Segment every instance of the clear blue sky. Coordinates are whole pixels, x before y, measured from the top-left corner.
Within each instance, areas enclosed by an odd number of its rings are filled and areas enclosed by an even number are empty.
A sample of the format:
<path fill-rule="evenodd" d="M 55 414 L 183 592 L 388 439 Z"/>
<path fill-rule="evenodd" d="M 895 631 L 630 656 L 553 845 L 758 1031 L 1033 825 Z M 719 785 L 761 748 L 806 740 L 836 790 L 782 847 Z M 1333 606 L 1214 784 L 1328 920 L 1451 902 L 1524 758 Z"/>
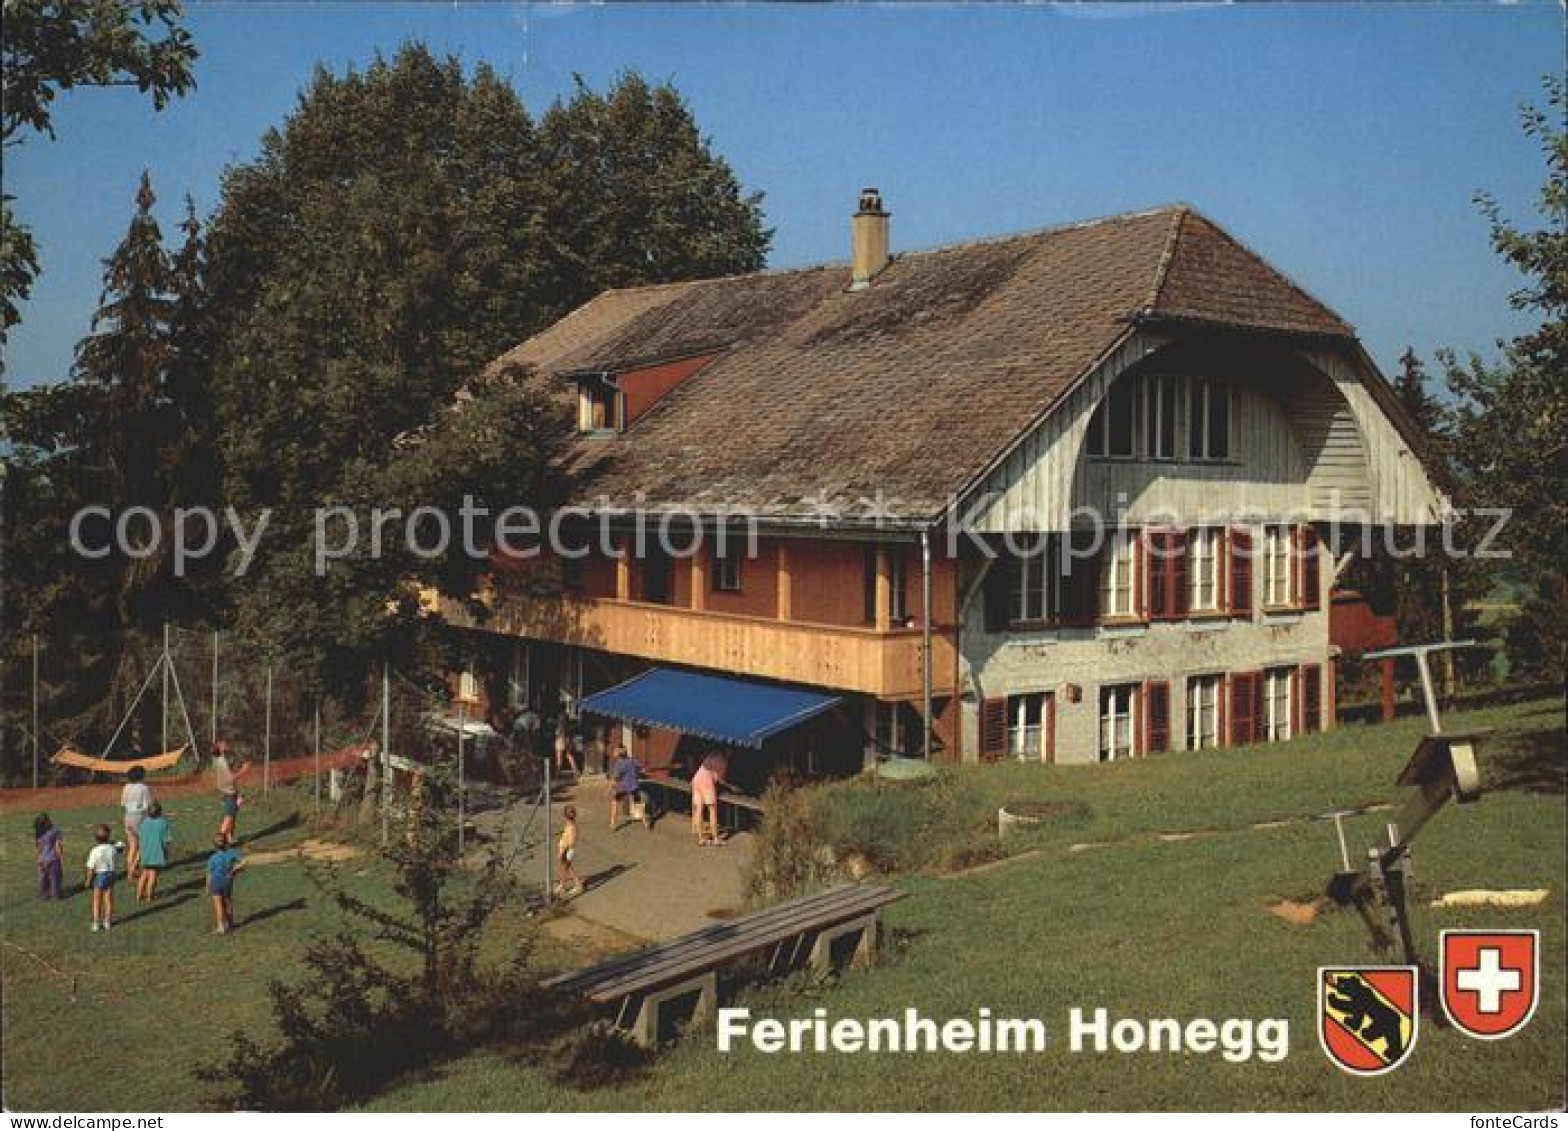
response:
<path fill-rule="evenodd" d="M 6 153 L 5 188 L 39 240 L 44 274 L 7 351 L 8 379 L 20 385 L 64 376 L 98 298 L 100 263 L 123 235 L 140 170 L 151 169 L 166 232 L 172 232 L 185 193 L 210 210 L 224 165 L 253 156 L 263 130 L 283 120 L 318 60 L 337 70 L 412 38 L 500 70 L 536 112 L 570 89 L 574 71 L 601 88 L 627 68 L 677 83 L 712 141 L 749 188 L 764 189 L 777 267 L 845 257 L 849 214 L 862 184 L 879 184 L 892 213 L 895 249 L 922 247 L 1176 201 L 1191 202 L 1352 321 L 1386 372 L 1408 342 L 1424 354 L 1441 345 L 1483 350 L 1531 325 L 1505 303 L 1520 279 L 1494 257 L 1470 195 L 1488 188 L 1512 217 L 1531 221 L 1545 162 L 1517 126 L 1520 102 L 1539 101 L 1541 76 L 1563 68 L 1564 14 L 1558 4 L 1131 8 L 985 7 L 594 7 L 475 5 L 194 3 L 188 23 L 201 52 L 197 91 L 159 115 L 131 90 L 69 92 L 56 104 L 57 141 L 34 137 Z"/>

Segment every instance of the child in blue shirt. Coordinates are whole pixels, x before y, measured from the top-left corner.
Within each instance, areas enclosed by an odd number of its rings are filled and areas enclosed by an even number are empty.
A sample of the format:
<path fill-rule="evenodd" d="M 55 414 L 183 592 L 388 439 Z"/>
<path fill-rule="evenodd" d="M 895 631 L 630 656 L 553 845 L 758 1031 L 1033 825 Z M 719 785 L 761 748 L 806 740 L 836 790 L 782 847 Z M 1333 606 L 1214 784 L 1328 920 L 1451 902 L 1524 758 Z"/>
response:
<path fill-rule="evenodd" d="M 215 850 L 207 861 L 208 890 L 213 899 L 216 927 L 214 934 L 225 934 L 233 930 L 234 925 L 232 895 L 235 875 L 246 867 L 237 849 L 232 846 L 230 837 L 225 833 L 219 832 L 214 839 Z"/>

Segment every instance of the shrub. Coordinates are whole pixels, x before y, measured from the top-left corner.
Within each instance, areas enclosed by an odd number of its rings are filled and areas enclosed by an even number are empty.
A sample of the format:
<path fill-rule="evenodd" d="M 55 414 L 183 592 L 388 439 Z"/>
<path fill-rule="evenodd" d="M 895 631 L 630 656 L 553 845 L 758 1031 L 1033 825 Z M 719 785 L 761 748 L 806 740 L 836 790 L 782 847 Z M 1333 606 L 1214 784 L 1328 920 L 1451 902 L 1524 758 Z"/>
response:
<path fill-rule="evenodd" d="M 1003 854 L 995 840 L 994 809 L 963 775 L 943 773 L 930 780 L 895 782 L 869 777 L 812 786 L 783 785 L 771 788 L 765 799 L 765 813 L 748 878 L 748 895 L 755 904 L 786 898 L 848 878 L 860 878 L 865 868 L 886 874 L 966 866 Z"/>
<path fill-rule="evenodd" d="M 312 940 L 304 956 L 306 975 L 294 985 L 275 980 L 269 986 L 278 1039 L 265 1046 L 244 1033 L 233 1033 L 227 1057 L 215 1066 L 197 1070 L 198 1078 L 216 1088 L 215 1105 L 250 1110 L 331 1110 L 368 1098 L 403 1074 L 493 1042 L 544 1042 L 565 1028 L 573 1007 L 539 987 L 530 969 L 532 937 L 522 936 L 507 962 L 485 964 L 479 957 L 487 923 L 513 890 L 510 878 L 498 853 L 473 878 L 462 872 L 443 777 L 432 773 L 406 833 L 381 852 L 393 868 L 398 907 L 387 910 L 345 890 L 329 870 L 313 869 L 312 878 L 342 910 L 346 925 L 334 935 Z M 399 949 L 413 961 L 392 961 Z M 392 945 L 371 950 L 367 939 Z"/>

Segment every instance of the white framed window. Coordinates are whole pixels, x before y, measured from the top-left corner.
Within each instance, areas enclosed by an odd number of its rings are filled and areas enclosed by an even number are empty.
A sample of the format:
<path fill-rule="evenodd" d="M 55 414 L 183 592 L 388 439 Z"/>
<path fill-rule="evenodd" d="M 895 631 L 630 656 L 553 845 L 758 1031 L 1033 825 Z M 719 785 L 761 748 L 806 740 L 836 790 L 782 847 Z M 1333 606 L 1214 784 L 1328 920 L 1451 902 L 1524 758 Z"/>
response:
<path fill-rule="evenodd" d="M 1291 572 L 1293 565 L 1292 541 L 1290 528 L 1286 526 L 1270 526 L 1265 529 L 1264 540 L 1264 603 L 1266 607 L 1284 608 L 1289 605 L 1292 591 L 1292 581 Z"/>
<path fill-rule="evenodd" d="M 513 648 L 511 658 L 511 669 L 508 680 L 508 706 L 516 711 L 528 705 L 530 700 L 531 676 L 531 650 L 527 642 L 519 642 Z"/>
<path fill-rule="evenodd" d="M 1091 418 L 1087 443 L 1088 452 L 1092 456 L 1116 458 L 1133 458 L 1136 454 L 1139 382 L 1132 379 L 1123 379 L 1115 382 L 1095 410 Z"/>
<path fill-rule="evenodd" d="M 1284 741 L 1292 737 L 1292 693 L 1293 689 L 1292 668 L 1277 668 L 1268 670 L 1265 674 L 1264 698 L 1265 702 L 1264 739 L 1271 742 Z"/>
<path fill-rule="evenodd" d="M 618 389 L 606 383 L 584 381 L 579 386 L 579 431 L 587 433 L 613 431 L 619 431 L 622 427 L 622 399 Z"/>
<path fill-rule="evenodd" d="M 1139 685 L 1133 683 L 1101 687 L 1100 693 L 1099 758 L 1102 762 L 1133 757 L 1136 750 L 1134 738 Z"/>
<path fill-rule="evenodd" d="M 1137 557 L 1138 535 L 1135 531 L 1119 530 L 1112 535 L 1105 548 L 1101 573 L 1100 609 L 1102 617 L 1128 617 L 1137 613 Z"/>
<path fill-rule="evenodd" d="M 874 735 L 878 747 L 885 751 L 903 755 L 922 751 L 924 738 L 919 716 L 909 704 L 876 700 L 874 704 Z"/>
<path fill-rule="evenodd" d="M 1029 540 L 1019 539 L 1020 553 L 1012 559 L 1008 602 L 1009 618 L 1013 623 L 1042 622 L 1052 619 L 1058 606 L 1059 577 L 1049 539 L 1042 535 Z"/>
<path fill-rule="evenodd" d="M 742 556 L 734 546 L 726 546 L 722 552 L 716 544 L 712 553 L 712 586 L 714 590 L 726 592 L 740 592 L 742 588 Z"/>
<path fill-rule="evenodd" d="M 908 618 L 905 595 L 906 591 L 905 585 L 906 577 L 904 552 L 899 547 L 892 547 L 887 551 L 889 564 L 890 592 L 890 620 L 894 626 L 900 625 Z"/>
<path fill-rule="evenodd" d="M 1146 458 L 1156 460 L 1174 460 L 1181 457 L 1178 449 L 1179 423 L 1179 411 L 1183 381 L 1179 377 L 1157 374 L 1146 377 L 1142 383 L 1144 436 L 1143 451 Z"/>
<path fill-rule="evenodd" d="M 1218 528 L 1208 527 L 1191 530 L 1187 541 L 1191 591 L 1189 597 L 1189 610 L 1196 612 L 1213 612 L 1221 609 L 1223 602 L 1223 580 L 1222 559 L 1223 531 Z"/>
<path fill-rule="evenodd" d="M 1219 707 L 1224 677 L 1217 675 L 1204 675 L 1189 678 L 1187 682 L 1187 748 L 1193 751 L 1219 747 Z"/>
<path fill-rule="evenodd" d="M 1201 462 L 1230 459 L 1231 390 L 1228 383 L 1202 378 L 1189 378 L 1187 383 L 1188 429 L 1188 457 Z"/>
<path fill-rule="evenodd" d="M 1049 720 L 1048 693 L 1039 692 L 1010 696 L 1007 701 L 1008 723 L 1008 754 L 1017 760 L 1042 762 L 1047 760 L 1049 739 L 1048 730 Z"/>

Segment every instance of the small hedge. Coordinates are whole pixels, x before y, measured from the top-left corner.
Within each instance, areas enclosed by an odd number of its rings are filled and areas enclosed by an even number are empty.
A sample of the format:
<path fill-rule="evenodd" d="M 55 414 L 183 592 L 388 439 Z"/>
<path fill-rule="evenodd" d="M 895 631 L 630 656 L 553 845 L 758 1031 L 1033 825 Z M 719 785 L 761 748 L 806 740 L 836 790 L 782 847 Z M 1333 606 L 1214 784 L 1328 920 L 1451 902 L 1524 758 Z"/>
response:
<path fill-rule="evenodd" d="M 1004 853 L 996 838 L 995 808 L 966 777 L 945 772 L 932 779 L 913 782 L 892 782 L 869 776 L 823 784 L 775 783 L 764 797 L 765 814 L 748 878 L 748 898 L 757 905 L 835 883 L 876 874 L 947 871 L 997 858 Z"/>

